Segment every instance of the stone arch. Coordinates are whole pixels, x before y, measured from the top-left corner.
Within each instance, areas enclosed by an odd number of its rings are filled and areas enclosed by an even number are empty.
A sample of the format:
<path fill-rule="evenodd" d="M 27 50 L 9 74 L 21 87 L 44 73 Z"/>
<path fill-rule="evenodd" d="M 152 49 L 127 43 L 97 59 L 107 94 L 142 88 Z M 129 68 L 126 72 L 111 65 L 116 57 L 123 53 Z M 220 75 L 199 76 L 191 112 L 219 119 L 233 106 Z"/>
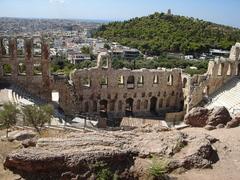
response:
<path fill-rule="evenodd" d="M 99 53 L 97 60 L 97 68 L 111 68 L 111 58 L 109 54 L 105 52 L 100 52 L 102 53 Z"/>
<path fill-rule="evenodd" d="M 26 66 L 24 62 L 19 62 L 18 65 L 18 75 L 25 76 L 26 74 Z"/>
<path fill-rule="evenodd" d="M 42 41 L 40 37 L 34 37 L 33 40 L 33 55 L 36 56 L 41 56 L 42 52 Z"/>
<path fill-rule="evenodd" d="M 144 103 L 144 109 L 148 109 L 148 100 L 145 100 Z"/>
<path fill-rule="evenodd" d="M 131 98 L 130 98 L 126 99 L 126 101 L 125 112 L 126 116 L 133 116 L 133 106 L 134 100 Z"/>
<path fill-rule="evenodd" d="M 122 112 L 122 108 L 123 104 L 121 100 L 118 102 L 118 109 L 121 113 Z"/>
<path fill-rule="evenodd" d="M 137 80 L 137 85 L 138 87 L 142 87 L 144 83 L 144 76 L 142 75 L 143 76 L 139 76 Z"/>
<path fill-rule="evenodd" d="M 186 88 L 187 82 L 187 78 L 183 78 L 183 88 Z"/>
<path fill-rule="evenodd" d="M 41 76 L 42 74 L 42 69 L 43 71 L 42 66 L 42 64 L 40 63 L 36 63 L 34 64 L 33 65 L 33 74 L 36 76 Z"/>
<path fill-rule="evenodd" d="M 3 67 L 3 76 L 11 76 L 12 74 L 12 68 L 11 64 L 3 64 L 2 69 Z"/>
<path fill-rule="evenodd" d="M 108 85 L 108 80 L 107 76 L 102 76 L 100 80 L 100 84 L 102 88 L 105 87 L 109 86 Z"/>
<path fill-rule="evenodd" d="M 115 110 L 115 102 L 116 101 L 112 100 L 110 102 L 110 111 L 114 112 Z"/>
<path fill-rule="evenodd" d="M 16 41 L 17 51 L 17 55 L 20 56 L 24 56 L 25 54 L 25 42 L 24 38 L 19 37 L 19 39 L 18 37 Z"/>
<path fill-rule="evenodd" d="M 172 86 L 173 84 L 173 75 L 171 73 L 168 77 L 167 81 L 167 85 Z"/>
<path fill-rule="evenodd" d="M 121 74 L 118 78 L 118 85 L 124 85 L 124 76 L 122 75 Z"/>
<path fill-rule="evenodd" d="M 159 101 L 159 108 L 163 108 L 163 100 L 162 97 Z"/>
<path fill-rule="evenodd" d="M 227 73 L 227 76 L 231 76 L 232 74 L 232 66 L 229 62 Z"/>
<path fill-rule="evenodd" d="M 3 38 L 1 42 L 2 54 L 4 56 L 9 56 L 10 54 L 10 45 L 9 47 L 10 43 L 10 40 L 7 38 Z"/>
<path fill-rule="evenodd" d="M 157 98 L 153 96 L 150 100 L 150 112 L 154 114 L 157 112 Z"/>
<path fill-rule="evenodd" d="M 99 102 L 100 106 L 100 116 L 103 117 L 107 117 L 108 109 L 108 101 L 104 99 Z"/>
<path fill-rule="evenodd" d="M 222 63 L 220 63 L 218 69 L 218 76 L 222 76 L 223 72 L 224 64 Z"/>
<path fill-rule="evenodd" d="M 141 100 L 137 100 L 137 102 L 136 109 L 139 110 L 141 109 Z"/>
<path fill-rule="evenodd" d="M 131 89 L 135 87 L 135 79 L 133 75 L 132 75 L 128 77 L 127 82 L 127 88 Z"/>
<path fill-rule="evenodd" d="M 81 84 L 82 82 L 82 86 L 86 87 L 90 87 L 91 85 L 91 79 L 88 77 L 83 77 L 82 80 Z"/>
<path fill-rule="evenodd" d="M 158 84 L 159 83 L 159 79 L 158 75 L 154 75 L 153 80 L 153 84 Z"/>

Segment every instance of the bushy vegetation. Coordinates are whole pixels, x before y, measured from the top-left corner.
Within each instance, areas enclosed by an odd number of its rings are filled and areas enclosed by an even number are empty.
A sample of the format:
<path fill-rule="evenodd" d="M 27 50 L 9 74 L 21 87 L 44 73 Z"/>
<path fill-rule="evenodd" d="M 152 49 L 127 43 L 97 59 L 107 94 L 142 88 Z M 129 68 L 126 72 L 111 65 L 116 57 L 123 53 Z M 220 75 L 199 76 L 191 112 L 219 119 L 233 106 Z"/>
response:
<path fill-rule="evenodd" d="M 66 60 L 64 61 L 55 61 L 51 63 L 51 72 L 54 73 L 62 73 L 68 75 L 69 75 L 72 70 L 77 69 L 81 69 L 88 68 L 96 66 L 96 61 L 92 61 L 88 60 L 82 62 L 75 65 L 70 63 L 70 62 Z"/>
<path fill-rule="evenodd" d="M 3 108 L 0 112 L 0 123 L 3 128 L 6 128 L 6 137 L 8 137 L 8 129 L 16 124 L 17 120 L 17 114 L 21 112 L 18 110 L 16 105 L 12 103 L 7 103 L 3 105 Z"/>
<path fill-rule="evenodd" d="M 152 160 L 151 164 L 148 170 L 150 176 L 154 177 L 153 178 L 162 180 L 165 179 L 166 176 L 165 176 L 167 172 L 168 162 L 166 160 L 160 159 L 156 157 L 153 157 Z"/>
<path fill-rule="evenodd" d="M 96 163 L 89 166 L 89 167 L 92 171 L 96 173 L 96 179 L 99 180 L 116 180 L 117 178 L 117 176 L 111 172 L 112 171 L 108 168 L 106 163 L 102 162 L 96 162 Z"/>
<path fill-rule="evenodd" d="M 133 69 L 139 69 L 143 68 L 150 69 L 155 69 L 159 67 L 168 68 L 181 68 L 187 73 L 191 75 L 198 74 L 202 74 L 206 72 L 208 65 L 208 61 L 206 60 L 196 61 L 192 61 L 186 60 L 167 57 L 166 55 L 163 55 L 150 60 L 144 59 L 137 59 L 133 61 L 131 61 L 124 59 L 113 59 L 112 63 L 112 67 L 115 69 L 120 69 L 124 68 Z M 61 61 L 57 63 L 52 63 L 51 70 L 52 73 L 62 73 L 68 75 L 69 75 L 71 71 L 75 69 L 79 69 L 90 68 L 96 66 L 96 61 L 93 61 L 87 60 L 75 65 L 74 65 L 67 61 Z M 195 67 L 198 69 L 192 69 L 189 67 Z"/>
<path fill-rule="evenodd" d="M 208 65 L 208 61 L 207 60 L 195 61 L 191 61 L 187 60 L 170 58 L 166 56 L 160 56 L 160 57 L 149 60 L 143 59 L 136 60 L 134 61 L 130 61 L 121 59 L 117 59 L 113 60 L 112 64 L 113 68 L 118 69 L 124 68 L 135 69 L 147 68 L 148 69 L 155 69 L 159 67 L 168 68 L 180 68 L 184 70 L 184 72 L 191 74 L 189 75 L 200 74 L 204 74 L 207 70 Z M 198 69 L 192 69 L 189 67 L 195 67 Z"/>
<path fill-rule="evenodd" d="M 145 17 L 137 18 L 122 22 L 113 22 L 106 25 L 102 25 L 100 29 L 93 35 L 96 37 L 102 37 L 107 39 L 111 41 L 115 41 L 121 44 L 135 48 L 139 49 L 144 53 L 150 55 L 159 55 L 163 52 L 183 52 L 181 53 L 205 52 L 212 48 L 230 49 L 231 46 L 240 40 L 240 31 L 239 29 L 221 25 L 216 24 L 197 19 L 185 17 L 181 16 L 169 15 L 162 13 L 156 13 Z"/>
<path fill-rule="evenodd" d="M 29 105 L 22 108 L 22 112 L 24 116 L 24 120 L 25 124 L 29 125 L 35 128 L 40 135 L 41 129 L 45 123 L 50 123 L 53 112 L 53 110 L 52 106 L 48 105 L 39 106 L 35 105 Z"/>

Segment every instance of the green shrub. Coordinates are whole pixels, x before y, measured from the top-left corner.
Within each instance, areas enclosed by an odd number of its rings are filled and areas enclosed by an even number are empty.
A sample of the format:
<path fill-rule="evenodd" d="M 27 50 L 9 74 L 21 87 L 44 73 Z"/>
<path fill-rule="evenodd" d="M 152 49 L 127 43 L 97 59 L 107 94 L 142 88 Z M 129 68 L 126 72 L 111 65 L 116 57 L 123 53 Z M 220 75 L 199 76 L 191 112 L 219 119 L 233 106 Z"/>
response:
<path fill-rule="evenodd" d="M 154 157 L 153 156 L 151 164 L 148 170 L 149 174 L 150 175 L 155 178 L 164 178 L 165 175 L 167 171 L 168 163 L 166 160 L 161 159 Z"/>
<path fill-rule="evenodd" d="M 102 168 L 104 169 L 100 169 L 100 170 L 97 174 L 97 180 L 112 180 L 113 178 L 113 173 L 107 168 Z"/>

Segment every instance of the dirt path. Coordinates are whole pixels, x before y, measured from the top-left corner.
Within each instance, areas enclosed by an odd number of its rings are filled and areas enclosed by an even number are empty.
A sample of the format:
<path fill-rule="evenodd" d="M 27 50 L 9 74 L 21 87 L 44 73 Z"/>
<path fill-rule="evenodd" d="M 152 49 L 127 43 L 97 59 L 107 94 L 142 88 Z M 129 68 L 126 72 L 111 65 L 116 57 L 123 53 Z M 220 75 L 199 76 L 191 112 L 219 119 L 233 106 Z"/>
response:
<path fill-rule="evenodd" d="M 204 133 L 208 134 L 220 140 L 220 144 L 219 142 L 213 145 L 217 148 L 219 157 L 220 160 L 215 164 L 213 165 L 213 169 L 201 170 L 192 170 L 185 173 L 181 175 L 175 177 L 179 180 L 233 180 L 239 180 L 240 178 L 240 128 L 230 129 L 223 129 L 211 131 L 207 131 L 203 129 L 189 128 L 181 131 L 185 132 L 198 135 Z"/>

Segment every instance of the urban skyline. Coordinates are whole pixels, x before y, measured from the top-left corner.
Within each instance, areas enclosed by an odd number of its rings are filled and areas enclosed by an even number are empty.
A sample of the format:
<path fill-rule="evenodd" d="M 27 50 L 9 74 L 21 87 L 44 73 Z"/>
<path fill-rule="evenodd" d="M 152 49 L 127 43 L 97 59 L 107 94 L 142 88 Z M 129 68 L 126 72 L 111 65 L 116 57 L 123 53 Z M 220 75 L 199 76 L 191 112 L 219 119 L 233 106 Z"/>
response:
<path fill-rule="evenodd" d="M 217 23 L 231 26 L 240 27 L 238 20 L 240 17 L 237 13 L 232 13 L 238 11 L 238 7 L 240 7 L 240 2 L 236 0 L 231 0 L 227 1 L 223 0 L 214 0 L 210 1 L 204 0 L 200 1 L 188 0 L 168 0 L 170 1 L 162 0 L 151 0 L 151 2 L 144 0 L 139 1 L 135 0 L 128 1 L 126 0 L 117 1 L 109 0 L 101 0 L 103 1 L 91 0 L 86 1 L 80 0 L 32 0 L 23 0 L 19 1 L 15 0 L 0 0 L 0 17 L 9 17 L 32 18 L 47 18 L 70 19 L 104 20 L 108 21 L 125 20 L 136 17 L 145 16 L 157 12 L 165 12 L 169 9 L 172 9 L 173 14 L 187 16 L 201 19 Z"/>

